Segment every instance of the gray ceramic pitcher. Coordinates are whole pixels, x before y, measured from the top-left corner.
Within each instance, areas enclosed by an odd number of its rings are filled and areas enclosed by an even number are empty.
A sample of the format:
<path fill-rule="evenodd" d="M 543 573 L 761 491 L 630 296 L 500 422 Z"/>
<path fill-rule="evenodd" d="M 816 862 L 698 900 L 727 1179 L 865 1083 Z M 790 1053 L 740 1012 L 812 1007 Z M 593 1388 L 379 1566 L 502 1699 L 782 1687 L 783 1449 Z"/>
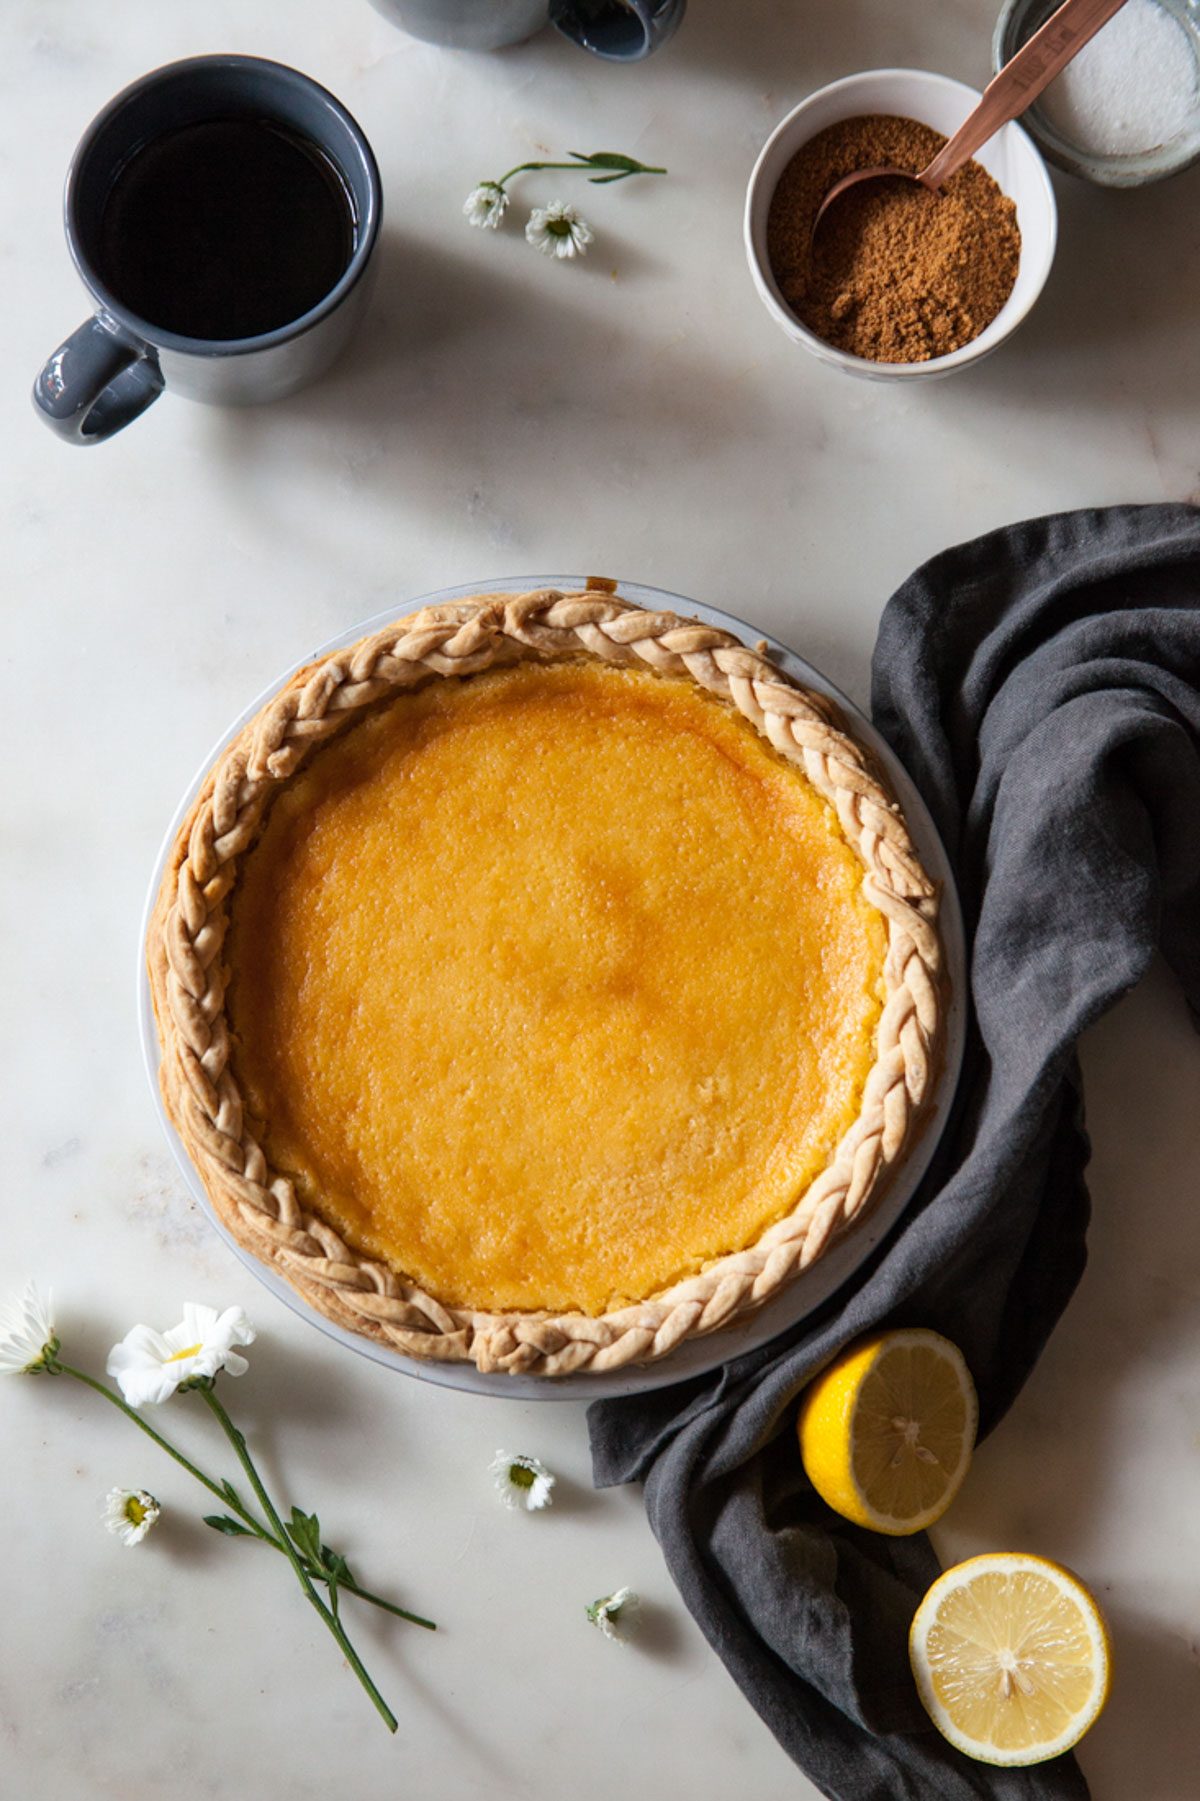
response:
<path fill-rule="evenodd" d="M 607 60 L 629 62 L 645 59 L 672 35 L 685 11 L 686 0 L 371 0 L 377 11 L 412 35 L 429 42 L 466 50 L 492 50 L 523 41 L 550 23 L 583 48 Z"/>

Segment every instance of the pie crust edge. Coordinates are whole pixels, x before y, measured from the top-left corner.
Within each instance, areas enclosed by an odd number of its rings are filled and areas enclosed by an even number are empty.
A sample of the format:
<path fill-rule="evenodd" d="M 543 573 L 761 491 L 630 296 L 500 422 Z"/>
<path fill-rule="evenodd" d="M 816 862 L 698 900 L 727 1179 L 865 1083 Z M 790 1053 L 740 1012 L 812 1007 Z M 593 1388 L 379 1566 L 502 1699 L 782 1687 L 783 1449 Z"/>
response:
<path fill-rule="evenodd" d="M 238 1243 L 281 1272 L 309 1305 L 340 1326 L 419 1360 L 474 1361 L 479 1370 L 549 1376 L 608 1372 L 662 1358 L 684 1340 L 732 1324 L 768 1301 L 878 1199 L 924 1119 L 939 1073 L 945 1005 L 937 888 L 920 864 L 901 814 L 868 753 L 841 729 L 831 702 L 799 686 L 728 632 L 670 613 L 645 611 L 596 586 L 574 594 L 544 589 L 517 595 L 486 595 L 423 610 L 299 670 L 220 754 L 173 843 L 148 929 L 147 963 L 162 1052 L 159 1077 L 166 1110 L 221 1220 Z M 228 922 L 226 900 L 270 797 L 314 749 L 375 702 L 440 676 L 463 675 L 525 658 L 541 661 L 581 656 L 683 676 L 734 706 L 835 807 L 843 832 L 864 866 L 863 893 L 886 921 L 885 1001 L 860 1115 L 791 1212 L 745 1248 L 642 1302 L 603 1314 L 491 1313 L 447 1307 L 382 1264 L 352 1251 L 333 1228 L 301 1207 L 289 1180 L 271 1169 L 244 1119 L 242 1101 L 230 1069 L 222 946 Z"/>

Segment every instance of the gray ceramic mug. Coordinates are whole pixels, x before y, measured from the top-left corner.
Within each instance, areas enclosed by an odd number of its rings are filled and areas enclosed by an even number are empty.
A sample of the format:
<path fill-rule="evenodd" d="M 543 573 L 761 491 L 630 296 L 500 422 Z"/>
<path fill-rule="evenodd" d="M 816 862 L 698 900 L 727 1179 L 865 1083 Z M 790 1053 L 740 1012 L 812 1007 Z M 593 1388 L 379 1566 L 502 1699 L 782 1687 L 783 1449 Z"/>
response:
<path fill-rule="evenodd" d="M 166 389 L 203 402 L 239 405 L 274 400 L 305 385 L 329 367 L 356 328 L 368 300 L 382 215 L 382 190 L 375 158 L 361 129 L 333 95 L 296 70 L 257 58 L 220 55 L 192 58 L 155 70 L 123 91 L 94 120 L 77 148 L 68 176 L 64 212 L 69 250 L 97 311 L 49 357 L 34 386 L 33 401 L 50 427 L 73 444 L 100 443 L 136 418 Z"/>

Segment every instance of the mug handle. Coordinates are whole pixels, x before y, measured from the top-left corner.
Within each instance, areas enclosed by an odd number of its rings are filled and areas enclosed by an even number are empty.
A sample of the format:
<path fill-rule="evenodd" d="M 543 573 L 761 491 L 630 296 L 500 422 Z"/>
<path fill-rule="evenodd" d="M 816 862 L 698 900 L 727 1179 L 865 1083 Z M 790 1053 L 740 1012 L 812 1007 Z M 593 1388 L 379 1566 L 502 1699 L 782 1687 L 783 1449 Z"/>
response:
<path fill-rule="evenodd" d="M 562 33 L 583 48 L 607 60 L 630 62 L 645 59 L 673 35 L 686 11 L 686 0 L 550 0 L 550 22 Z"/>
<path fill-rule="evenodd" d="M 89 445 L 107 439 L 137 418 L 160 394 L 165 383 L 154 351 L 104 314 L 97 314 L 80 326 L 48 359 L 34 383 L 33 400 L 45 422 L 61 437 L 74 444 Z"/>

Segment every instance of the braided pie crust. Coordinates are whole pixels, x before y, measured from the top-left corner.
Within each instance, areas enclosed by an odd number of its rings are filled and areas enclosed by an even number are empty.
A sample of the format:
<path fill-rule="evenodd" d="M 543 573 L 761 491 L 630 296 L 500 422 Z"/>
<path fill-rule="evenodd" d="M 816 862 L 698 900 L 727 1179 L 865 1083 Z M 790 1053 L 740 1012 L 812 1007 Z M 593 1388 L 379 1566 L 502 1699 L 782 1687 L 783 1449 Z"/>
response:
<path fill-rule="evenodd" d="M 663 1358 L 684 1340 L 741 1321 L 816 1260 L 875 1200 L 906 1152 L 932 1096 L 938 1069 L 944 1009 L 937 890 L 918 860 L 899 809 L 869 755 L 843 730 L 828 700 L 801 688 L 729 633 L 670 613 L 647 613 L 596 585 L 583 591 L 488 595 L 427 609 L 300 670 L 225 750 L 209 773 L 172 849 L 150 925 L 146 952 L 161 1044 L 160 1083 L 168 1113 L 220 1219 L 242 1245 L 286 1276 L 307 1303 L 338 1325 L 415 1358 L 475 1362 L 480 1371 L 555 1376 L 607 1372 Z M 300 1205 L 291 1180 L 272 1168 L 249 1128 L 231 1066 L 222 953 L 231 888 L 272 797 L 317 747 L 383 699 L 440 678 L 466 675 L 523 659 L 542 662 L 582 657 L 685 677 L 734 708 L 831 803 L 863 870 L 862 892 L 886 922 L 885 999 L 859 1116 L 793 1209 L 753 1243 L 641 1302 L 601 1314 L 486 1312 L 446 1306 L 381 1263 L 355 1253 L 332 1227 Z"/>

